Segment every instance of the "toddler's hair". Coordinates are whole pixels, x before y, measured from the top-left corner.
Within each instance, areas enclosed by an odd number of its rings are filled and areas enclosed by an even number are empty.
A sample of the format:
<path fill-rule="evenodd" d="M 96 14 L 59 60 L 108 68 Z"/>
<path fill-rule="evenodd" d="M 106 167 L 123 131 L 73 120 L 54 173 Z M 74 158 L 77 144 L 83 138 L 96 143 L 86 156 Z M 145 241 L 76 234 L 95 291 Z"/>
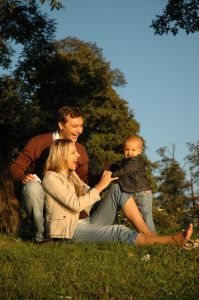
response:
<path fill-rule="evenodd" d="M 143 147 L 144 143 L 144 141 L 142 137 L 137 135 L 130 135 L 126 137 L 123 142 L 123 147 L 125 146 L 126 142 L 130 142 L 128 141 L 134 142 L 138 142 L 140 145 L 140 147 Z"/>

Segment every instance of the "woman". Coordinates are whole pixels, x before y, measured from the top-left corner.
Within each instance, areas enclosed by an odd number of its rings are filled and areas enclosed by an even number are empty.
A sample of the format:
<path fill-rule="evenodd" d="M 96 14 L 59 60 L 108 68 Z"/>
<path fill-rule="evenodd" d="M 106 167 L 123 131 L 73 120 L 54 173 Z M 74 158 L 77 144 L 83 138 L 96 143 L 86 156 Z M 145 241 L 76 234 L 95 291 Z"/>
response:
<path fill-rule="evenodd" d="M 74 144 L 69 140 L 57 140 L 52 144 L 46 164 L 46 172 L 42 184 L 46 194 L 46 203 L 45 201 L 49 237 L 57 239 L 67 239 L 74 242 L 110 242 L 115 241 L 142 246 L 152 244 L 174 244 L 183 246 L 188 241 L 192 234 L 193 228 L 191 223 L 185 231 L 172 235 L 164 236 L 160 236 L 152 234 L 144 222 L 135 203 L 133 198 L 121 191 L 118 184 L 113 184 L 101 200 L 100 193 L 107 188 L 110 183 L 118 178 L 111 178 L 111 172 L 105 170 L 100 180 L 92 189 L 82 182 L 75 172 L 79 155 Z M 137 230 L 132 230 L 122 225 L 113 225 L 117 212 L 120 207 L 121 207 L 125 215 Z M 81 221 L 79 218 L 81 210 L 85 210 L 89 216 Z"/>

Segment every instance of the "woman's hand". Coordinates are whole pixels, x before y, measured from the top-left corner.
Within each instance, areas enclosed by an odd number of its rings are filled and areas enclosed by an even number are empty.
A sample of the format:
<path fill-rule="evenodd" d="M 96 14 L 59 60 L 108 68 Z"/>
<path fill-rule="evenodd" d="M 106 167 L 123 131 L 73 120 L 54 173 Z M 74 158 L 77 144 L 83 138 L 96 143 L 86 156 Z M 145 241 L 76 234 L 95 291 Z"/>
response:
<path fill-rule="evenodd" d="M 95 188 L 97 189 L 98 193 L 100 193 L 113 181 L 118 179 L 118 177 L 116 177 L 112 178 L 111 175 L 112 177 L 112 172 L 107 170 L 105 170 L 102 175 L 101 179 L 100 180 L 96 185 Z"/>

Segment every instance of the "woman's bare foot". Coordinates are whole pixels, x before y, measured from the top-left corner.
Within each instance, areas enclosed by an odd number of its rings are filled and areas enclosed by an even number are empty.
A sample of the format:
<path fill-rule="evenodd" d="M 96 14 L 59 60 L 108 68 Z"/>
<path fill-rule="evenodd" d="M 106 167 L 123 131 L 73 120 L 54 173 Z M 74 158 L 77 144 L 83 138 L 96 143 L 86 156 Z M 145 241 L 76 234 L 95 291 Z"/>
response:
<path fill-rule="evenodd" d="M 189 225 L 186 230 L 172 236 L 172 238 L 175 244 L 180 245 L 178 246 L 182 246 L 190 239 L 193 232 L 193 224 L 189 224 Z"/>
<path fill-rule="evenodd" d="M 157 235 L 153 235 L 141 233 L 138 234 L 136 241 L 136 245 L 138 246 L 142 246 L 156 244 L 173 244 L 179 246 L 184 246 L 186 242 L 190 239 L 193 232 L 193 225 L 191 224 L 190 223 L 188 227 L 186 230 L 176 234 L 172 235 L 161 236 Z"/>

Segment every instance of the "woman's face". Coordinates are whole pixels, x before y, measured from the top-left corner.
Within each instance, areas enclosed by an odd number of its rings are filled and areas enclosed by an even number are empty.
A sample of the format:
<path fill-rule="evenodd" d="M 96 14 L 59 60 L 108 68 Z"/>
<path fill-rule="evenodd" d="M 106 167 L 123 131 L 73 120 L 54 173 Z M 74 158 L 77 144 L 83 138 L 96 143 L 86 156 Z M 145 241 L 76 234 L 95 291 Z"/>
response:
<path fill-rule="evenodd" d="M 75 144 L 71 143 L 69 145 L 68 152 L 68 156 L 66 164 L 66 168 L 69 170 L 75 170 L 77 167 L 77 161 L 80 155 L 79 154 L 76 149 L 76 148 Z"/>

